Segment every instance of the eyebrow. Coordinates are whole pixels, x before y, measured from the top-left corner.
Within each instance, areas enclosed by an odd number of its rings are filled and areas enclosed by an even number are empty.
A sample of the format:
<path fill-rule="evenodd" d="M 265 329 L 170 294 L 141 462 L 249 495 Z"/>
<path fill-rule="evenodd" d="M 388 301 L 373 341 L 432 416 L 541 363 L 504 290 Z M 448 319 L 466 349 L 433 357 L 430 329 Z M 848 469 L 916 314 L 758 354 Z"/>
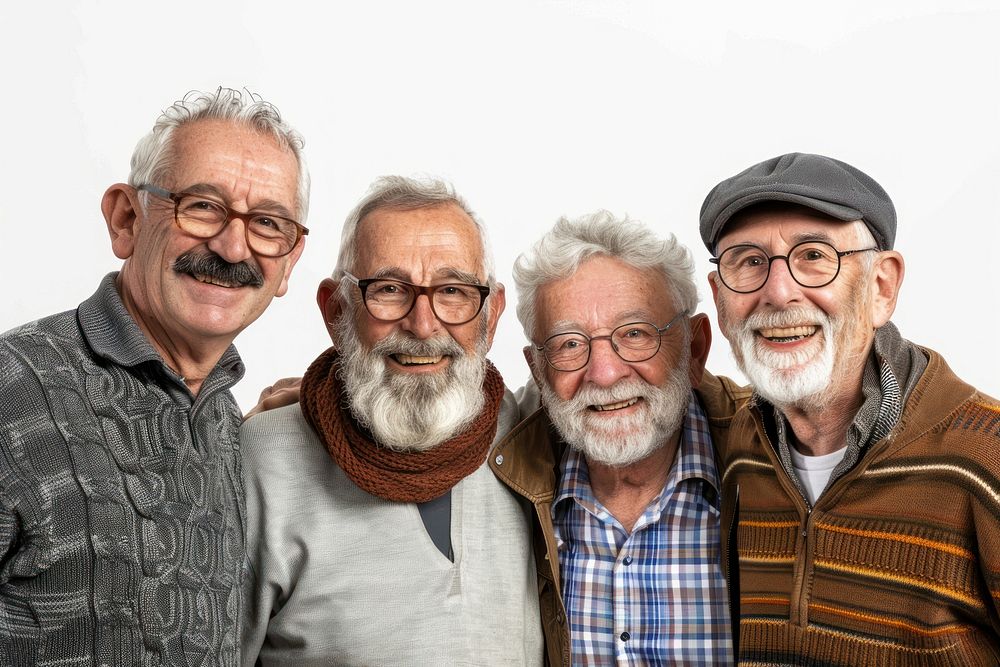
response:
<path fill-rule="evenodd" d="M 445 279 L 452 279 L 458 282 L 479 285 L 483 284 L 475 274 L 459 269 L 452 267 L 445 267 L 436 271 L 435 275 Z"/>
<path fill-rule="evenodd" d="M 797 243 L 811 241 L 821 241 L 833 244 L 833 238 L 828 234 L 821 232 L 804 232 L 794 236 L 794 239 Z"/>
<path fill-rule="evenodd" d="M 268 212 L 278 216 L 293 220 L 291 212 L 281 203 L 271 199 L 262 199 L 253 207 L 248 212 Z M 205 183 L 197 183 L 182 189 L 180 192 L 192 194 L 211 195 L 228 205 L 229 200 L 218 187 Z"/>
<path fill-rule="evenodd" d="M 796 245 L 800 243 L 815 241 L 825 242 L 834 246 L 834 241 L 831 235 L 824 232 L 819 232 L 811 231 L 809 232 L 803 232 L 793 235 L 791 241 L 791 245 Z M 758 242 L 749 240 L 741 240 L 730 245 L 719 251 L 719 254 L 731 248 L 739 246 L 753 246 L 761 249 L 770 252 L 770 247 Z"/>
<path fill-rule="evenodd" d="M 483 284 L 475 274 L 453 267 L 444 267 L 434 272 L 435 277 L 447 281 L 465 283 L 476 285 L 481 285 Z M 386 278 L 414 284 L 412 276 L 409 272 L 397 266 L 381 267 L 370 276 L 373 278 L 384 279 Z"/>
<path fill-rule="evenodd" d="M 647 311 L 637 310 L 632 310 L 619 313 L 611 320 L 616 323 L 602 328 L 612 330 L 623 325 L 638 322 L 645 322 L 657 325 Z M 578 321 L 565 320 L 561 320 L 552 324 L 550 336 L 564 333 L 575 332 L 584 333 L 584 328 Z"/>

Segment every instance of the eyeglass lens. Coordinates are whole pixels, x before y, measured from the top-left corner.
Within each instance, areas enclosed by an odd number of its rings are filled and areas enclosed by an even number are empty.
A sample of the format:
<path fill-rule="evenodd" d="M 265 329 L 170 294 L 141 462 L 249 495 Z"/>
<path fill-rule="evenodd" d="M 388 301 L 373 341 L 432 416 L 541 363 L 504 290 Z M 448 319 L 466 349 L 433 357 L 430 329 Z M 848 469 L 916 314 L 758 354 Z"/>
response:
<path fill-rule="evenodd" d="M 760 247 L 753 245 L 736 245 L 725 250 L 718 259 L 719 273 L 722 280 L 731 289 L 738 292 L 751 292 L 761 288 L 767 282 L 772 262 L 776 260 L 786 261 L 790 274 L 795 281 L 806 287 L 820 287 L 830 283 L 838 274 L 840 269 L 840 257 L 836 249 L 828 243 L 817 241 L 809 241 L 797 244 L 791 248 L 786 256 L 780 255 L 770 256 Z"/>
<path fill-rule="evenodd" d="M 444 284 L 425 288 L 425 293 L 429 292 L 432 310 L 439 320 L 447 324 L 463 324 L 473 319 L 479 312 L 482 306 L 483 296 L 478 286 L 463 284 Z M 401 281 L 385 280 L 375 280 L 367 284 L 364 296 L 366 308 L 373 317 L 387 321 L 396 321 L 406 316 L 413 306 L 420 288 Z"/>
<path fill-rule="evenodd" d="M 543 352 L 547 361 L 556 369 L 566 371 L 577 370 L 587 365 L 590 356 L 592 341 L 604 338 L 609 339 L 614 350 L 623 360 L 631 362 L 645 361 L 655 355 L 660 345 L 660 332 L 654 325 L 647 323 L 629 323 L 614 329 L 610 335 L 589 338 L 583 334 L 574 332 L 555 335 L 546 340 L 543 346 Z"/>
<path fill-rule="evenodd" d="M 298 226 L 291 220 L 262 213 L 238 213 L 213 200 L 193 195 L 181 195 L 175 201 L 176 223 L 187 233 L 202 238 L 210 238 L 218 234 L 231 218 L 239 217 L 246 221 L 248 244 L 253 251 L 263 256 L 282 256 L 291 251 L 299 236 Z"/>

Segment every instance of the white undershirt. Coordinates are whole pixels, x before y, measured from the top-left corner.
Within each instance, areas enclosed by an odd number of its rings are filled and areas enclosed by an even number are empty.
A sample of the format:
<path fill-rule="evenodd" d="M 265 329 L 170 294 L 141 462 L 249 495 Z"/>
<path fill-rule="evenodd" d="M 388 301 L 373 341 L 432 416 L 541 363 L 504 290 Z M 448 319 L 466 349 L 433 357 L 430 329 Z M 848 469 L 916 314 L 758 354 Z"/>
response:
<path fill-rule="evenodd" d="M 794 447 L 789 448 L 794 469 L 806 492 L 810 504 L 814 505 L 816 500 L 825 488 L 833 471 L 843 458 L 847 449 L 846 445 L 840 449 L 829 454 L 818 456 L 810 456 L 802 454 Z"/>

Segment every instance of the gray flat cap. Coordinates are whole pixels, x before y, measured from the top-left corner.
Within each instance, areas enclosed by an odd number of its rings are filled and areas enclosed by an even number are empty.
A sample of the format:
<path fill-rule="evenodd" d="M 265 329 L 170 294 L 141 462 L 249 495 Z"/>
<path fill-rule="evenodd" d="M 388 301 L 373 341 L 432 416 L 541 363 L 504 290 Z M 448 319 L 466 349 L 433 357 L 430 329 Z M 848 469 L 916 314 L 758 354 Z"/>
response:
<path fill-rule="evenodd" d="M 706 247 L 712 252 L 727 222 L 739 211 L 753 204 L 768 201 L 779 201 L 800 204 L 846 222 L 860 220 L 864 221 L 882 250 L 893 248 L 896 229 L 896 216 L 892 201 L 880 185 L 855 167 L 835 159 L 815 154 L 789 153 L 757 164 L 716 185 L 707 196 L 702 206 L 700 217 L 700 232 Z"/>

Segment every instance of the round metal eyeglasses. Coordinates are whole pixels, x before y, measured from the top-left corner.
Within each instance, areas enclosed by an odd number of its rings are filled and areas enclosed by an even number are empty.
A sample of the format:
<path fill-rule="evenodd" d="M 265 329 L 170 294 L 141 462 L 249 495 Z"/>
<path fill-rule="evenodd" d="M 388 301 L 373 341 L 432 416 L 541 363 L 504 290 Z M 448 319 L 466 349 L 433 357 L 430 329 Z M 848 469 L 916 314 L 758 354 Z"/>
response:
<path fill-rule="evenodd" d="M 841 258 L 857 253 L 874 251 L 878 252 L 879 248 L 868 248 L 840 251 L 825 241 L 804 241 L 791 247 L 786 255 L 769 256 L 765 250 L 753 244 L 738 244 L 725 249 L 718 257 L 708 260 L 718 266 L 719 277 L 727 288 L 738 293 L 751 293 L 761 289 L 767 283 L 772 263 L 776 260 L 784 260 L 794 281 L 803 287 L 816 288 L 826 286 L 835 280 L 841 268 Z"/>
<path fill-rule="evenodd" d="M 393 322 L 405 318 L 413 308 L 419 295 L 426 295 L 435 316 L 444 324 L 455 325 L 464 324 L 472 320 L 479 314 L 490 291 L 488 286 L 463 283 L 453 283 L 425 286 L 415 285 L 401 280 L 377 278 L 360 279 L 344 271 L 345 277 L 359 287 L 366 310 L 371 316 L 380 321 Z"/>
<path fill-rule="evenodd" d="M 661 328 L 647 322 L 634 322 L 621 325 L 612 330 L 610 334 L 591 337 L 579 332 L 569 332 L 556 334 L 547 338 L 542 345 L 534 345 L 535 349 L 542 353 L 547 363 L 557 371 L 570 372 L 582 369 L 588 365 L 593 341 L 607 339 L 618 356 L 626 362 L 643 362 L 656 355 L 661 346 L 662 335 L 682 318 L 688 314 L 686 310 L 675 315 L 673 319 Z"/>
<path fill-rule="evenodd" d="M 152 185 L 140 185 L 136 189 L 173 202 L 174 206 L 174 220 L 178 227 L 191 236 L 207 239 L 220 234 L 232 219 L 239 218 L 245 222 L 246 241 L 249 248 L 258 255 L 268 257 L 281 257 L 290 253 L 300 238 L 309 233 L 308 229 L 294 220 L 274 214 L 258 211 L 243 212 L 232 209 L 215 199 L 204 195 L 180 192 L 174 193 Z"/>

